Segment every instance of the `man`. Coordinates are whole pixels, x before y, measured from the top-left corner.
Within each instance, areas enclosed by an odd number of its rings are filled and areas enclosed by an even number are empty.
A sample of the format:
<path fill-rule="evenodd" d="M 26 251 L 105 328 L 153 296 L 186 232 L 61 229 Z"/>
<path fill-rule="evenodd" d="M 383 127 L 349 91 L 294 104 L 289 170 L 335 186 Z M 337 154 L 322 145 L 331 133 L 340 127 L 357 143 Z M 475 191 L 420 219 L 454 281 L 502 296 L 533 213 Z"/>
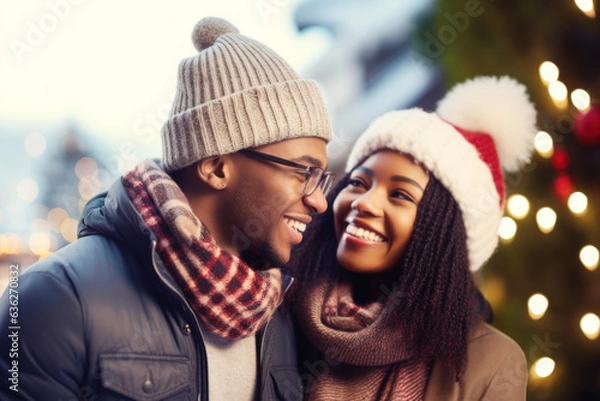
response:
<path fill-rule="evenodd" d="M 320 91 L 314 82 L 301 79 L 278 55 L 264 45 L 242 35 L 228 22 L 214 17 L 201 20 L 194 29 L 193 40 L 199 53 L 180 63 L 177 93 L 169 118 L 163 128 L 163 167 L 147 159 L 115 183 L 108 191 L 91 199 L 81 215 L 78 240 L 28 269 L 18 280 L 19 309 L 16 345 L 19 355 L 8 355 L 14 344 L 8 294 L 3 294 L 0 321 L 2 325 L 0 367 L 9 380 L 2 380 L 0 399 L 47 400 L 263 400 L 300 398 L 291 326 L 286 314 L 275 311 L 291 281 L 276 268 L 289 260 L 291 249 L 302 240 L 302 234 L 313 215 L 327 210 L 324 195 L 334 178 L 327 172 L 325 147 L 331 136 L 330 123 Z"/>

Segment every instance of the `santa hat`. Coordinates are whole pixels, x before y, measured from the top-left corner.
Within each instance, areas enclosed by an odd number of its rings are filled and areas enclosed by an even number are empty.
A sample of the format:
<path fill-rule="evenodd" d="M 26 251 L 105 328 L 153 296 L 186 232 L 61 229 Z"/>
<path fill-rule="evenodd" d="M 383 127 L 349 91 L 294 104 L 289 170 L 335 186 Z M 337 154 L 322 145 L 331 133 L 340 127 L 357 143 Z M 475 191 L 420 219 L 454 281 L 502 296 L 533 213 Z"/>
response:
<path fill-rule="evenodd" d="M 429 113 L 417 108 L 386 113 L 374 121 L 356 142 L 349 157 L 346 168 L 347 173 L 367 157 L 379 150 L 390 149 L 410 155 L 432 173 L 451 193 L 461 209 L 467 235 L 467 244 L 471 270 L 477 270 L 489 259 L 498 244 L 498 230 L 504 207 L 505 193 L 503 171 L 514 172 L 529 161 L 536 132 L 536 112 L 523 85 L 508 77 L 477 77 L 455 86 L 439 103 L 436 113 Z"/>

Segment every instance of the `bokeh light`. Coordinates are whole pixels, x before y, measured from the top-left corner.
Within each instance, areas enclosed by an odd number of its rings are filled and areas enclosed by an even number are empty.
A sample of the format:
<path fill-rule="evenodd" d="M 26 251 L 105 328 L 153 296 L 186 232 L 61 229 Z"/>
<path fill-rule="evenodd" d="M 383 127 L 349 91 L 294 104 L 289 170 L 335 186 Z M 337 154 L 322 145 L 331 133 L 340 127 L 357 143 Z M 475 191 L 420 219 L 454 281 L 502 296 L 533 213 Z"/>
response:
<path fill-rule="evenodd" d="M 566 108 L 568 105 L 567 97 L 568 99 L 568 90 L 566 86 L 563 82 L 559 81 L 554 81 L 549 84 L 548 89 L 549 94 L 556 107 L 561 108 Z"/>
<path fill-rule="evenodd" d="M 515 221 L 510 217 L 504 216 L 501 221 L 498 232 L 501 239 L 505 241 L 508 241 L 513 239 L 517 231 L 517 225 Z"/>
<path fill-rule="evenodd" d="M 29 247 L 31 252 L 36 255 L 42 255 L 49 252 L 51 244 L 49 235 L 44 232 L 33 232 L 30 237 L 29 242 Z"/>
<path fill-rule="evenodd" d="M 77 228 L 78 224 L 77 220 L 70 218 L 62 222 L 60 231 L 64 239 L 69 242 L 74 242 L 77 238 Z"/>
<path fill-rule="evenodd" d="M 75 166 L 75 172 L 78 178 L 82 179 L 87 176 L 91 177 L 95 177 L 98 172 L 98 166 L 95 160 L 89 157 L 84 157 L 79 159 Z"/>
<path fill-rule="evenodd" d="M 596 14 L 593 0 L 575 0 L 575 3 L 580 10 L 587 16 L 591 18 L 595 18 Z"/>
<path fill-rule="evenodd" d="M 560 146 L 556 146 L 554 150 L 554 154 L 551 158 L 552 166 L 558 171 L 566 170 L 569 166 L 570 162 L 570 157 L 568 153 L 564 148 Z"/>
<path fill-rule="evenodd" d="M 551 158 L 554 152 L 554 147 L 552 138 L 547 132 L 543 131 L 539 131 L 536 135 L 534 139 L 534 146 L 536 150 L 542 157 L 547 159 Z"/>
<path fill-rule="evenodd" d="M 537 211 L 536 220 L 538 227 L 542 233 L 546 234 L 552 232 L 556 223 L 557 219 L 556 212 L 552 209 L 548 207 L 544 207 Z"/>
<path fill-rule="evenodd" d="M 600 333 L 600 318 L 596 314 L 592 313 L 587 313 L 581 318 L 580 323 L 580 327 L 585 336 L 591 340 L 597 339 Z"/>
<path fill-rule="evenodd" d="M 571 211 L 576 214 L 581 214 L 585 212 L 587 208 L 588 204 L 588 200 L 586 195 L 581 192 L 573 192 L 569 197 L 568 202 L 568 206 Z"/>
<path fill-rule="evenodd" d="M 43 154 L 46 149 L 46 141 L 43 135 L 39 133 L 32 133 L 26 136 L 24 146 L 25 146 L 25 150 L 30 157 L 36 158 Z"/>
<path fill-rule="evenodd" d="M 18 182 L 16 190 L 18 198 L 22 200 L 23 202 L 28 203 L 32 203 L 37 197 L 39 192 L 39 188 L 37 182 L 30 178 L 24 178 Z"/>
<path fill-rule="evenodd" d="M 528 200 L 525 196 L 518 194 L 514 194 L 509 197 L 507 203 L 507 207 L 508 211 L 511 215 L 513 217 L 517 219 L 521 219 L 525 218 L 528 214 L 530 209 L 530 204 Z"/>
<path fill-rule="evenodd" d="M 549 88 L 548 88 L 550 96 L 554 99 L 560 101 L 562 101 L 566 100 L 568 95 L 568 91 L 566 85 L 560 81 L 555 81 L 550 83 Z"/>
<path fill-rule="evenodd" d="M 82 199 L 87 200 L 91 198 L 95 195 L 99 193 L 101 188 L 99 180 L 97 178 L 90 176 L 84 176 L 79 182 L 78 186 L 78 190 L 80 195 Z"/>
<path fill-rule="evenodd" d="M 599 249 L 592 245 L 586 245 L 580 250 L 579 257 L 582 263 L 587 269 L 591 271 L 595 270 L 598 266 L 600 258 L 600 254 Z"/>
<path fill-rule="evenodd" d="M 579 110 L 583 112 L 587 111 L 590 107 L 591 103 L 591 99 L 589 93 L 582 89 L 575 89 L 571 94 L 571 101 L 574 106 Z"/>
<path fill-rule="evenodd" d="M 548 299 L 542 294 L 536 293 L 529 298 L 528 303 L 528 312 L 530 316 L 533 320 L 537 320 L 544 316 L 545 312 L 546 312 L 549 305 Z"/>
<path fill-rule="evenodd" d="M 0 235 L 0 255 L 7 254 L 8 254 L 8 240 L 6 236 L 1 234 Z"/>
<path fill-rule="evenodd" d="M 533 365 L 533 370 L 536 376 L 540 378 L 545 378 L 549 376 L 553 373 L 555 366 L 555 361 L 548 357 L 542 357 L 536 361 Z"/>
<path fill-rule="evenodd" d="M 7 254 L 19 254 L 23 252 L 24 250 L 24 245 L 23 241 L 19 235 L 12 233 L 10 233 L 6 235 L 7 243 Z"/>
<path fill-rule="evenodd" d="M 546 61 L 540 64 L 539 71 L 540 77 L 545 84 L 549 84 L 557 80 L 559 76 L 559 70 L 557 65 L 550 61 Z"/>
<path fill-rule="evenodd" d="M 61 226 L 63 222 L 69 218 L 67 211 L 61 208 L 57 207 L 49 211 L 48 216 L 48 221 L 52 230 L 56 232 L 60 232 Z"/>

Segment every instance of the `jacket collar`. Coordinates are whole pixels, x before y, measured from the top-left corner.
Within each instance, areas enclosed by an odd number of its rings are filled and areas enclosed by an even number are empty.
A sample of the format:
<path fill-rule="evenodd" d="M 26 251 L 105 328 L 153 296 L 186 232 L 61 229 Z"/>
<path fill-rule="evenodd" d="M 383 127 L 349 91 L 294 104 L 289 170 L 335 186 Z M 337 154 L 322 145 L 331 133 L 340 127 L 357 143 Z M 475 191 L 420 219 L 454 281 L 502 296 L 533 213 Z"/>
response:
<path fill-rule="evenodd" d="M 120 179 L 117 179 L 108 190 L 95 196 L 86 204 L 78 225 L 78 237 L 96 234 L 102 234 L 124 244 L 130 249 L 137 253 L 142 252 L 147 255 L 156 237 L 145 224 L 142 218 L 133 205 L 127 195 Z"/>

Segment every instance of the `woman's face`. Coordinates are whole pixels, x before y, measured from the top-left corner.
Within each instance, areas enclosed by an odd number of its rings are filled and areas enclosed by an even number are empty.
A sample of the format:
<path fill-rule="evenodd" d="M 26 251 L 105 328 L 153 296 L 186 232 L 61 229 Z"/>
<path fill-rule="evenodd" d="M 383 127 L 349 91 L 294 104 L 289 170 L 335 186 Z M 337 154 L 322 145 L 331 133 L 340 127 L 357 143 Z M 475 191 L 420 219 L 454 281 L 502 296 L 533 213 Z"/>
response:
<path fill-rule="evenodd" d="M 371 155 L 366 161 L 351 172 L 349 184 L 337 195 L 333 205 L 336 235 L 338 239 L 337 258 L 342 267 L 355 273 L 382 273 L 396 266 L 402 255 L 411 236 L 418 207 L 429 179 L 423 168 L 416 164 L 408 157 L 389 150 L 384 150 Z"/>

